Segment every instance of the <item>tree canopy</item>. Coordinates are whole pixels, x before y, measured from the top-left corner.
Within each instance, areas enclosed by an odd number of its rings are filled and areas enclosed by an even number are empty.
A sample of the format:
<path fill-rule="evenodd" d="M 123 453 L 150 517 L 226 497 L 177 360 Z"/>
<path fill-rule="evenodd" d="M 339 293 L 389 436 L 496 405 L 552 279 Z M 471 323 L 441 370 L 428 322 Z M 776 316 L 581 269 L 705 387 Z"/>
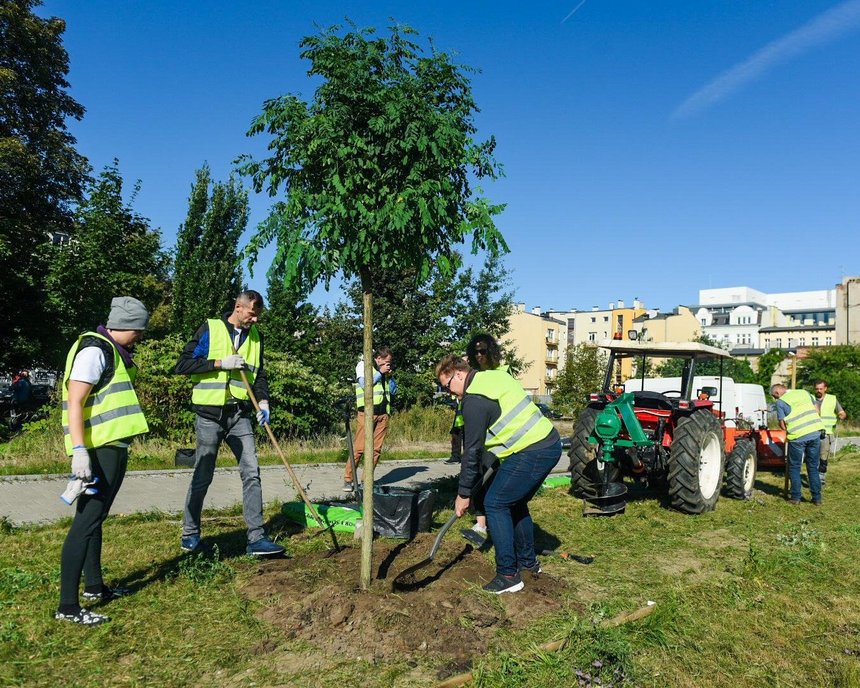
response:
<path fill-rule="evenodd" d="M 116 159 L 111 166 L 106 167 L 92 184 L 84 201 L 76 212 L 72 237 L 69 243 L 61 247 L 51 247 L 50 269 L 47 278 L 48 307 L 53 314 L 55 333 L 53 340 L 53 364 L 60 365 L 69 341 L 83 331 L 105 323 L 113 296 L 128 295 L 140 299 L 153 315 L 150 325 L 150 334 L 164 333 L 167 318 L 158 308 L 165 302 L 168 283 L 169 256 L 161 250 L 161 237 L 157 230 L 150 228 L 148 220 L 135 212 L 132 207 L 139 187 L 135 186 L 128 204 L 123 199 L 123 182 Z M 60 338 L 56 337 L 59 322 Z"/>
<path fill-rule="evenodd" d="M 44 361 L 45 348 L 55 335 L 52 322 L 45 312 L 45 276 L 47 272 L 46 254 L 40 248 L 50 241 L 51 234 L 65 236 L 72 228 L 72 207 L 81 197 L 89 169 L 86 159 L 75 150 L 75 140 L 67 130 L 66 120 L 83 118 L 84 108 L 67 93 L 69 60 L 61 39 L 66 24 L 59 18 L 40 19 L 32 10 L 40 4 L 35 0 L 4 0 L 0 5 L 0 259 L 5 268 L 0 272 L 0 290 L 3 294 L 3 327 L 0 333 L 0 368 Z"/>
<path fill-rule="evenodd" d="M 187 216 L 177 234 L 170 320 L 171 331 L 184 336 L 190 335 L 207 318 L 216 317 L 232 307 L 233 300 L 242 288 L 243 277 L 238 252 L 238 242 L 248 222 L 248 193 L 232 176 L 227 182 L 213 182 L 208 164 L 196 172 L 196 179 L 191 191 Z"/>
<path fill-rule="evenodd" d="M 828 392 L 836 395 L 852 422 L 856 423 L 860 415 L 860 345 L 843 345 L 809 349 L 805 358 L 801 359 L 798 371 L 797 386 L 812 391 L 816 379 L 822 379 L 828 383 Z"/>

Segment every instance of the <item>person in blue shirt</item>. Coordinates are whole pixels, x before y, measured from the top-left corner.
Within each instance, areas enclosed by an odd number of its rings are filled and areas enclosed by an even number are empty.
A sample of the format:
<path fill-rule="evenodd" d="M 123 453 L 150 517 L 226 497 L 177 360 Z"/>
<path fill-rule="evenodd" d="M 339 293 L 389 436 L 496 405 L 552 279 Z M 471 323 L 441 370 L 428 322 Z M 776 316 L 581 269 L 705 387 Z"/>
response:
<path fill-rule="evenodd" d="M 776 401 L 777 418 L 781 428 L 786 431 L 788 447 L 787 457 L 789 478 L 791 487 L 790 502 L 795 505 L 800 503 L 802 488 L 800 469 L 802 463 L 806 463 L 808 480 L 813 504 L 820 507 L 822 503 L 821 486 L 819 474 L 820 444 L 824 430 L 824 426 L 816 408 L 811 394 L 803 390 L 788 390 L 783 384 L 776 384 L 771 387 L 771 394 Z"/>

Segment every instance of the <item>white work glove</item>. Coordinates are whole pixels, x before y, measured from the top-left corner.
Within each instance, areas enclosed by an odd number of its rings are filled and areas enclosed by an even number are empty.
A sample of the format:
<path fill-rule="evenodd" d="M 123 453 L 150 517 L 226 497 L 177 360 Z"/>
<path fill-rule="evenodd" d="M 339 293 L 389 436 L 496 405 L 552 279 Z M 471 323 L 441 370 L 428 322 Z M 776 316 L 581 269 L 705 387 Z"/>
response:
<path fill-rule="evenodd" d="M 91 463 L 88 451 L 85 447 L 74 447 L 71 464 L 71 473 L 77 478 L 89 481 L 92 476 Z"/>
<path fill-rule="evenodd" d="M 241 355 L 233 354 L 226 357 L 221 360 L 221 370 L 237 370 L 245 367 L 245 360 Z"/>
<path fill-rule="evenodd" d="M 263 401 L 259 403 L 260 410 L 257 412 L 256 417 L 260 425 L 265 425 L 269 423 L 270 415 L 269 404 L 267 401 Z"/>

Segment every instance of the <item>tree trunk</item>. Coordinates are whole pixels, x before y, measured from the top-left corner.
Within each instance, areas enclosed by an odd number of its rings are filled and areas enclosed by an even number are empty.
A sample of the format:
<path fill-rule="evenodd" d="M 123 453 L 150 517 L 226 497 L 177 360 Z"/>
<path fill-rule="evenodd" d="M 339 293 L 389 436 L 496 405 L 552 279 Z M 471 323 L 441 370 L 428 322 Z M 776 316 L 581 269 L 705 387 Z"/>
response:
<path fill-rule="evenodd" d="M 361 275 L 363 294 L 363 345 L 364 367 L 364 441 L 363 499 L 361 567 L 360 580 L 362 589 L 367 590 L 371 584 L 372 571 L 373 513 L 373 491 L 374 477 L 373 454 L 374 435 L 373 420 L 373 341 L 372 334 L 373 312 L 372 284 L 369 272 L 362 270 Z M 358 476 L 354 475 L 354 480 L 358 481 Z"/>

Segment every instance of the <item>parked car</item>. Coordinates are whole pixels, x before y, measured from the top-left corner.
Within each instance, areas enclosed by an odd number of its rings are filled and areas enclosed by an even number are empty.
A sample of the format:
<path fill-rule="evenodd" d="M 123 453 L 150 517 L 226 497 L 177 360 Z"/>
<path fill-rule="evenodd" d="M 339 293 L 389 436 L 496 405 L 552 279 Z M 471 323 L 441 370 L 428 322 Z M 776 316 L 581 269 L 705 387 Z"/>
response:
<path fill-rule="evenodd" d="M 540 410 L 544 416 L 550 419 L 562 419 L 562 414 L 554 411 L 546 404 L 542 403 L 536 403 L 536 405 Z"/>

